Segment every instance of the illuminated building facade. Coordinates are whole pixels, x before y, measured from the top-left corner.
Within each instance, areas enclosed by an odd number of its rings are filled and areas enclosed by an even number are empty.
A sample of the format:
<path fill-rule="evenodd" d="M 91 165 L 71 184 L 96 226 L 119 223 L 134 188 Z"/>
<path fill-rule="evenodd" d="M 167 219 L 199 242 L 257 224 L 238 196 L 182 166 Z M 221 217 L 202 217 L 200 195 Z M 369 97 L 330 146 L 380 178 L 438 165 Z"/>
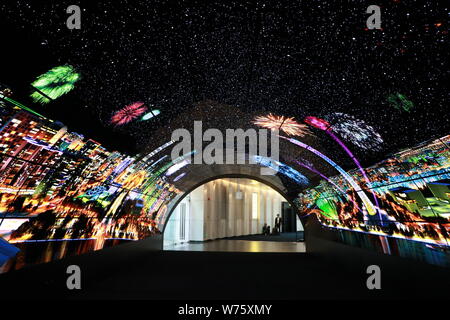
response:
<path fill-rule="evenodd" d="M 157 225 L 158 213 L 164 205 L 164 200 L 174 196 L 179 191 L 161 178 L 153 172 L 155 168 L 148 165 L 149 154 L 144 162 L 116 151 L 108 151 L 101 144 L 78 133 L 70 132 L 63 124 L 32 113 L 8 102 L 3 102 L 0 107 L 1 122 L 0 139 L 1 148 L 0 177 L 0 211 L 3 215 L 0 227 L 0 236 L 9 241 L 18 245 L 34 241 L 58 239 L 95 241 L 94 245 L 82 250 L 100 249 L 112 241 L 135 240 L 159 232 Z"/>

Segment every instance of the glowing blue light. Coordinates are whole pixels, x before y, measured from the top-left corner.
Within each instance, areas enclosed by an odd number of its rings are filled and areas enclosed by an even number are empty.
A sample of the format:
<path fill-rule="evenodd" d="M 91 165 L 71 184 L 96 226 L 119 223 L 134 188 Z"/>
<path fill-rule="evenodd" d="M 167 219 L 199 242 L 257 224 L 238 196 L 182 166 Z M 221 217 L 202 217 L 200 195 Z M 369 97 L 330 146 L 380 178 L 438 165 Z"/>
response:
<path fill-rule="evenodd" d="M 152 110 L 144 115 L 141 119 L 144 121 L 148 120 L 160 114 L 160 110 L 155 109 L 157 110 Z"/>
<path fill-rule="evenodd" d="M 168 169 L 165 175 L 168 176 L 172 175 L 174 173 L 187 165 L 191 163 L 190 159 L 186 159 L 182 161 L 175 164 Z"/>
<path fill-rule="evenodd" d="M 289 166 L 283 163 L 274 160 L 270 158 L 256 155 L 252 157 L 254 157 L 256 163 L 258 163 L 263 166 L 268 167 L 274 170 L 279 172 L 284 175 L 293 180 L 297 183 L 305 186 L 309 184 L 308 178 L 296 170 Z"/>
<path fill-rule="evenodd" d="M 182 173 L 175 178 L 174 178 L 173 182 L 175 182 L 179 180 L 185 176 L 186 174 L 186 172 L 184 172 Z"/>

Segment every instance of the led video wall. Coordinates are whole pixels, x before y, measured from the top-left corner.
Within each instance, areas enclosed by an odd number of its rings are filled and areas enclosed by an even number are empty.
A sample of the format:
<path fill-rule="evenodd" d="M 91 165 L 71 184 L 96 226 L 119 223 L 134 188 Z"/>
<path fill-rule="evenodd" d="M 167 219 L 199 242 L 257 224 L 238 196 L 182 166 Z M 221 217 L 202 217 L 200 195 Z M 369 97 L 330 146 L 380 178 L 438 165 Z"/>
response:
<path fill-rule="evenodd" d="M 323 180 L 317 187 L 308 189 L 300 194 L 295 201 L 304 215 L 315 214 L 324 226 L 335 228 L 342 230 L 348 230 L 400 239 L 415 240 L 422 243 L 444 248 L 450 246 L 450 135 L 421 144 L 414 148 L 397 153 L 388 159 L 369 168 L 364 169 L 372 186 L 368 187 L 360 171 L 356 170 L 348 173 L 361 187 L 366 198 L 362 198 L 341 174 L 327 180 Z M 366 204 L 360 199 L 369 199 L 377 209 L 374 213 L 367 210 Z"/>
<path fill-rule="evenodd" d="M 0 272 L 18 269 L 28 264 L 44 262 L 158 234 L 165 221 L 168 202 L 182 193 L 172 184 L 185 176 L 184 167 L 190 163 L 190 153 L 173 160 L 165 153 L 175 141 L 170 141 L 148 154 L 131 156 L 115 151 L 109 151 L 99 143 L 76 132 L 71 132 L 61 123 L 47 118 L 9 98 L 0 101 Z M 345 172 L 335 165 L 341 175 L 325 179 L 316 187 L 307 189 L 294 200 L 302 215 L 315 215 L 324 226 L 353 232 L 341 236 L 345 242 L 362 242 L 366 240 L 355 240 L 356 234 L 413 240 L 430 245 L 447 248 L 450 244 L 450 135 L 403 151 L 365 170 L 365 176 L 358 170 Z M 307 178 L 290 167 L 282 165 L 281 173 L 304 187 L 308 182 Z M 301 166 L 316 172 L 310 165 L 297 162 Z M 258 164 L 267 166 L 266 160 L 258 158 Z M 289 139 L 299 146 L 303 145 L 300 141 Z M 20 249 L 18 253 L 11 244 Z"/>
<path fill-rule="evenodd" d="M 166 156 L 161 156 L 160 152 L 169 146 L 172 142 L 166 144 L 146 155 L 129 156 L 121 153 L 108 151 L 99 143 L 74 132 L 69 132 L 64 125 L 29 110 L 10 99 L 0 103 L 0 237 L 21 250 L 17 256 L 4 264 L 0 262 L 0 270 L 4 272 L 30 263 L 45 262 L 73 254 L 77 254 L 126 241 L 141 239 L 159 233 L 159 220 L 166 210 L 166 202 L 176 196 L 180 192 L 172 184 L 169 176 L 164 174 L 168 169 L 172 173 L 179 168 L 178 162 L 184 159 L 172 161 Z M 7 243 L 2 240 L 0 253 L 8 249 Z"/>

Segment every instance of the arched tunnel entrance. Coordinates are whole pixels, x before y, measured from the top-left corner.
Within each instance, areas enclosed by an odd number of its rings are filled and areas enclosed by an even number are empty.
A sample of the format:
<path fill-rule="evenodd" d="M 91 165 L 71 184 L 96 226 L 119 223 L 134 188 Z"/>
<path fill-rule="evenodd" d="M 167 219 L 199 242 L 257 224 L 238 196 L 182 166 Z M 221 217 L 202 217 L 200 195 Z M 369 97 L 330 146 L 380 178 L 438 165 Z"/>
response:
<path fill-rule="evenodd" d="M 269 250 L 273 252 L 281 251 L 304 252 L 304 243 L 292 244 L 304 240 L 303 226 L 294 203 L 286 199 L 286 195 L 281 194 L 277 187 L 263 179 L 253 179 L 246 175 L 229 174 L 219 177 L 211 178 L 193 188 L 176 201 L 168 215 L 163 230 L 163 250 L 211 250 L 263 252 Z M 288 241 L 292 245 L 286 245 Z M 226 239 L 221 241 L 217 239 Z"/>

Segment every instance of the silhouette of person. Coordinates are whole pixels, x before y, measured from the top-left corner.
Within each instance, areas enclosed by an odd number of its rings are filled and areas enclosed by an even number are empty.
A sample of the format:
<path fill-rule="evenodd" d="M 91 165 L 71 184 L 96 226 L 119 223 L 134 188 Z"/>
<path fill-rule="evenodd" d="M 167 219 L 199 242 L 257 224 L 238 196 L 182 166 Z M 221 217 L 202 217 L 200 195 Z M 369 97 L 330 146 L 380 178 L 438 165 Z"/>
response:
<path fill-rule="evenodd" d="M 264 223 L 263 227 L 262 228 L 262 233 L 264 236 L 267 232 L 267 223 Z"/>
<path fill-rule="evenodd" d="M 281 218 L 279 214 L 278 213 L 275 219 L 275 221 L 274 230 L 277 232 L 275 233 L 280 233 L 281 229 L 281 225 L 282 223 Z"/>

